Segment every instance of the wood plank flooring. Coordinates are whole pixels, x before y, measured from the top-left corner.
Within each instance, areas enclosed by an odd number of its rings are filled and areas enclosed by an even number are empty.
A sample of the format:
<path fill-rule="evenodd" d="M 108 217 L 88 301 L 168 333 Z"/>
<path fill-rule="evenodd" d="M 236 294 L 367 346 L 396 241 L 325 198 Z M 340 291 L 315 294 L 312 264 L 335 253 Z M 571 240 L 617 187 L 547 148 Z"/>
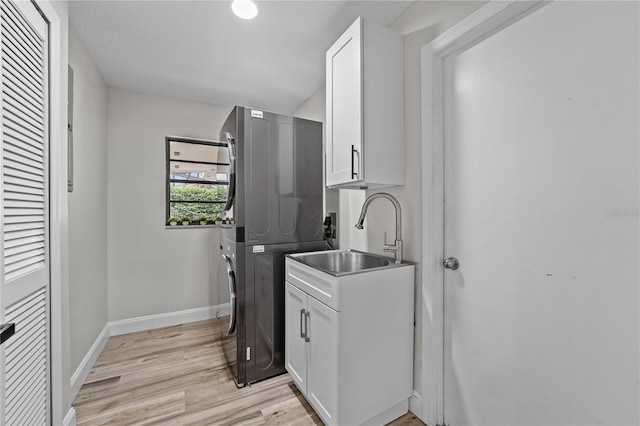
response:
<path fill-rule="evenodd" d="M 214 319 L 153 330 L 111 337 L 96 362 L 74 401 L 78 426 L 91 425 L 249 425 L 322 425 L 321 421 L 295 386 L 288 373 L 238 390 L 234 384 L 230 371 L 226 366 L 219 337 L 223 324 L 222 320 Z M 424 424 L 410 413 L 392 422 L 396 426 L 413 426 Z"/>

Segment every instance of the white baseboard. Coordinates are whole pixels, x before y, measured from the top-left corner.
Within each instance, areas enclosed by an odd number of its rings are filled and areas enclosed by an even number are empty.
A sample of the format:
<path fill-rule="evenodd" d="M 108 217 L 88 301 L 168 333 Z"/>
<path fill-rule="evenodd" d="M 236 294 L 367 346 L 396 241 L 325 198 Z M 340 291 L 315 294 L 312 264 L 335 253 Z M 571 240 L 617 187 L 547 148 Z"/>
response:
<path fill-rule="evenodd" d="M 409 404 L 406 399 L 387 409 L 381 413 L 369 419 L 364 421 L 363 424 L 368 425 L 386 425 L 407 413 Z"/>
<path fill-rule="evenodd" d="M 73 401 L 79 391 L 97 359 L 102 351 L 110 336 L 109 323 L 103 329 L 83 359 L 71 378 L 71 401 Z M 73 423 L 75 426 L 75 409 L 73 415 Z M 66 416 L 65 418 L 65 426 L 66 424 Z"/>
<path fill-rule="evenodd" d="M 110 335 L 113 336 L 171 326 L 192 322 L 210 319 L 219 317 L 229 315 L 230 311 L 230 304 L 227 303 L 219 305 L 174 312 L 147 316 L 109 322 Z"/>
<path fill-rule="evenodd" d="M 421 394 L 414 390 L 413 394 L 409 400 L 409 410 L 414 414 L 422 421 L 426 423 L 424 418 L 422 398 Z"/>
<path fill-rule="evenodd" d="M 74 373 L 71 378 L 71 400 L 73 401 L 83 384 L 108 340 L 110 336 L 113 336 L 171 326 L 229 315 L 230 311 L 230 303 L 220 305 L 154 315 L 110 322 L 106 324 L 104 328 Z M 72 425 L 75 425 L 75 409 L 73 412 L 73 421 Z M 65 416 L 65 426 L 67 425 Z"/>
<path fill-rule="evenodd" d="M 63 426 L 76 426 L 76 413 L 74 407 L 71 407 L 65 416 L 63 422 Z"/>

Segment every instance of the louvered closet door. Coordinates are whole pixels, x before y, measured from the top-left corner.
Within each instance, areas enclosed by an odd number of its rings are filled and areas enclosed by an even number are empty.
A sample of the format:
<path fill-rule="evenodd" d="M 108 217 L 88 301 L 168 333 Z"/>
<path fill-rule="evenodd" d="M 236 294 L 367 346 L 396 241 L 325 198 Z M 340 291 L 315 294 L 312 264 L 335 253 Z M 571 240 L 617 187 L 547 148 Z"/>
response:
<path fill-rule="evenodd" d="M 1 0 L 1 53 L 2 119 L 1 123 L 2 143 L 2 219 L 0 224 L 2 235 L 2 252 L 0 294 L 0 322 L 15 322 L 17 333 L 0 347 L 0 386 L 1 398 L 0 425 L 45 425 L 50 423 L 49 313 L 48 184 L 48 111 L 47 25 L 33 4 L 27 1 L 15 1 Z"/>

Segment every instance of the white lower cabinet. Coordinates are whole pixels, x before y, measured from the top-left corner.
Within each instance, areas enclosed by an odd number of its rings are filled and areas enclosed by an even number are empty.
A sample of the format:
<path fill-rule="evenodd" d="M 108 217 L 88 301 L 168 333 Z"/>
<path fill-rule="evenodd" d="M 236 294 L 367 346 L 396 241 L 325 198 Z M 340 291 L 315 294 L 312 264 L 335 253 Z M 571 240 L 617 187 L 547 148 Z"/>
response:
<path fill-rule="evenodd" d="M 305 341 L 305 327 L 307 302 L 307 295 L 303 292 L 290 284 L 286 282 L 285 289 L 285 316 L 286 320 L 285 325 L 285 362 L 287 371 L 289 372 L 297 386 L 302 389 L 307 389 L 307 345 Z M 297 325 L 295 318 L 299 318 L 299 328 Z"/>
<path fill-rule="evenodd" d="M 338 380 L 337 376 L 338 366 L 338 333 L 339 313 L 308 295 L 289 283 L 286 283 L 286 309 L 288 318 L 300 318 L 299 324 L 292 321 L 287 321 L 285 337 L 286 345 L 285 352 L 287 368 L 299 388 L 318 412 L 321 418 L 328 424 L 337 424 L 338 392 Z"/>
<path fill-rule="evenodd" d="M 384 424 L 408 412 L 408 400 L 412 394 L 413 348 L 413 299 L 414 265 L 408 265 L 379 272 L 375 279 L 363 274 L 335 277 L 288 258 L 286 264 L 285 309 L 285 364 L 296 385 L 326 425 Z"/>

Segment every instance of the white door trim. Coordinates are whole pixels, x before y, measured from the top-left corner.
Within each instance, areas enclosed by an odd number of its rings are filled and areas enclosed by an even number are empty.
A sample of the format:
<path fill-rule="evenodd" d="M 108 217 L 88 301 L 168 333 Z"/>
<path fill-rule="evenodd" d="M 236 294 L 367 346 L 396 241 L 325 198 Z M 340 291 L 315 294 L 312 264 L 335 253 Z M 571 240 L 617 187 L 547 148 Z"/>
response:
<path fill-rule="evenodd" d="M 51 346 L 50 351 L 52 424 L 64 424 L 71 401 L 68 401 L 69 389 L 68 342 L 63 341 L 63 310 L 68 298 L 63 290 L 65 268 L 62 261 L 67 259 L 66 248 L 66 230 L 63 226 L 67 221 L 67 185 L 66 172 L 67 168 L 66 127 L 67 60 L 63 28 L 63 23 L 49 0 L 34 0 L 35 5 L 39 8 L 49 25 L 49 107 L 50 111 L 49 124 L 49 157 L 50 213 L 49 217 L 50 247 L 50 318 Z"/>
<path fill-rule="evenodd" d="M 548 3 L 547 1 L 498 1 L 494 0 L 478 10 L 421 49 L 422 117 L 422 251 L 423 278 L 421 287 L 422 319 L 422 407 L 421 420 L 430 425 L 444 424 L 444 293 L 443 289 L 444 205 L 444 134 L 443 63 L 446 58 L 469 48 L 512 24 Z"/>

